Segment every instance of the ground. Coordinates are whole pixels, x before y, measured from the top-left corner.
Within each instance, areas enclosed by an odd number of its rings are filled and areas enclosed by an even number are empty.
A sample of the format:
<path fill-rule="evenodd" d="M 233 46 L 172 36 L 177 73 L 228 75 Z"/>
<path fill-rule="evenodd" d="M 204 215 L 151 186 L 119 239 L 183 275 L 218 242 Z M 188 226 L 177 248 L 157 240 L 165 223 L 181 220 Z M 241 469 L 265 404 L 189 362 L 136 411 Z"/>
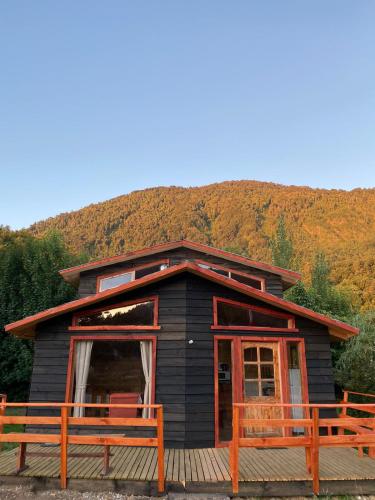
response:
<path fill-rule="evenodd" d="M 82 493 L 70 490 L 61 491 L 57 490 L 35 491 L 27 487 L 19 486 L 0 486 L 0 500 L 7 500 L 39 499 L 44 500 L 85 500 L 153 500 L 149 497 L 142 497 L 128 496 L 113 492 L 99 492 L 101 493 L 87 492 Z M 154 500 L 165 500 L 167 497 L 160 497 Z"/>
<path fill-rule="evenodd" d="M 69 490 L 62 491 L 56 490 L 34 491 L 28 487 L 18 486 L 0 486 L 0 500 L 7 500 L 39 499 L 44 500 L 134 500 L 231 500 L 227 496 L 219 494 L 217 495 L 213 494 L 209 495 L 201 494 L 172 494 L 162 497 L 128 496 L 119 493 L 111 492 L 102 492 L 98 493 L 92 492 L 80 492 Z M 352 497 L 320 497 L 332 500 L 375 500 L 375 496 L 358 496 Z M 311 500 L 311 497 L 273 497 L 266 500 Z M 259 498 L 250 497 L 242 500 L 259 500 Z M 231 499 L 234 500 L 239 500 L 241 499 Z"/>

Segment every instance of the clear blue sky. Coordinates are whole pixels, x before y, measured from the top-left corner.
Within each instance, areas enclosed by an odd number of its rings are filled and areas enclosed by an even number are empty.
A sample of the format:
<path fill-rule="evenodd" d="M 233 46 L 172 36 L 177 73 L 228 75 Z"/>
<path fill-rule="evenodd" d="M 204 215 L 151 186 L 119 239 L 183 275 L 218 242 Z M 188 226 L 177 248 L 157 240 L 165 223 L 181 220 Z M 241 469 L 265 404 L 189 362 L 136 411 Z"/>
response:
<path fill-rule="evenodd" d="M 255 179 L 290 184 L 345 188 L 375 186 L 375 4 L 374 0 L 244 1 L 197 0 L 69 1 L 11 0 L 0 4 L 0 223 L 16 228 L 24 227 L 37 220 L 138 189 L 161 185 L 199 185 L 234 179 Z"/>

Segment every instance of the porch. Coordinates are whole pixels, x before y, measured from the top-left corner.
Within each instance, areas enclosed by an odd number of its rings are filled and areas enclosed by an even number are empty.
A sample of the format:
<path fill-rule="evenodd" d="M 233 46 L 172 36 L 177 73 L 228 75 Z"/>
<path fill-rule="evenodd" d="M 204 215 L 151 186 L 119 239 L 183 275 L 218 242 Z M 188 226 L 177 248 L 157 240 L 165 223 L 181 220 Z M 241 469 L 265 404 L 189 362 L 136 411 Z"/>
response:
<path fill-rule="evenodd" d="M 111 446 L 110 471 L 103 477 L 103 464 L 100 458 L 82 458 L 74 457 L 75 453 L 96 454 L 101 455 L 102 446 L 68 445 L 68 488 L 83 488 L 124 491 L 136 494 L 155 494 L 157 490 L 157 448 Z M 304 449 L 298 448 L 269 449 L 241 448 L 239 464 L 239 495 L 311 495 L 311 476 L 306 470 Z M 165 449 L 165 461 L 166 491 L 211 492 L 232 493 L 228 448 L 210 449 Z M 375 461 L 367 456 L 359 457 L 356 450 L 349 448 L 321 448 L 320 453 L 321 493 L 346 494 L 374 493 L 375 489 Z M 33 455 L 37 453 L 51 455 L 51 449 L 37 444 L 28 444 L 28 450 L 33 453 L 27 457 L 27 468 L 22 472 L 15 474 L 17 463 L 17 449 L 0 452 L 0 481 L 6 483 L 31 483 L 38 487 L 60 487 L 60 457 L 42 456 Z M 60 447 L 56 446 L 52 450 L 59 456 Z"/>

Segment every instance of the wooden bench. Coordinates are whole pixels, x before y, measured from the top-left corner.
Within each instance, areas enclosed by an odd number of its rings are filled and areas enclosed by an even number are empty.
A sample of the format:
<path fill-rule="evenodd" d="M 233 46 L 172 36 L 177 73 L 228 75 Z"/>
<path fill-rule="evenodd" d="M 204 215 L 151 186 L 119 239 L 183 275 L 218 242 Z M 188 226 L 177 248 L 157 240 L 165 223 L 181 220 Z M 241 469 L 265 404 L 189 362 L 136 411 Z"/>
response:
<path fill-rule="evenodd" d="M 46 451 L 48 452 L 31 451 L 27 452 L 27 443 L 21 442 L 17 454 L 17 458 L 16 475 L 27 469 L 26 460 L 26 455 L 30 456 L 41 457 L 45 457 L 60 458 L 60 452 Z M 110 455 L 111 457 L 110 448 L 111 445 L 103 444 L 103 453 L 84 453 L 74 452 L 68 453 L 68 457 L 75 458 L 103 458 L 103 470 L 102 475 L 105 476 L 110 472 Z M 119 437 L 117 436 L 125 437 L 125 434 L 102 434 L 100 435 L 93 435 L 93 437 Z M 46 446 L 46 448 L 52 446 Z"/>

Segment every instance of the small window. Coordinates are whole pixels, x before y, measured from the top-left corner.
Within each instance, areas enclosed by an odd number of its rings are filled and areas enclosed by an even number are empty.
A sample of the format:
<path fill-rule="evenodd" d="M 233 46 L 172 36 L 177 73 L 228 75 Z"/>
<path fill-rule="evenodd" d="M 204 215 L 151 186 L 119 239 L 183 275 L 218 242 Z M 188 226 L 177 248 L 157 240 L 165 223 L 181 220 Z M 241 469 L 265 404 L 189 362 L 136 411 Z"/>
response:
<path fill-rule="evenodd" d="M 126 272 L 128 273 L 124 273 L 100 279 L 99 290 L 97 291 L 102 291 L 116 287 L 127 283 L 134 280 L 134 272 Z"/>
<path fill-rule="evenodd" d="M 214 297 L 214 324 L 212 328 L 221 329 L 235 329 L 275 330 L 284 330 L 295 331 L 295 324 L 294 317 L 290 315 L 269 310 L 260 307 L 237 302 L 227 299 L 218 298 Z"/>
<path fill-rule="evenodd" d="M 265 290 L 265 279 L 256 276 L 250 275 L 244 272 L 236 271 L 235 270 L 200 260 L 197 260 L 198 265 L 203 269 L 206 269 L 214 272 L 218 274 L 232 279 L 248 286 L 250 286 L 259 290 Z"/>
<path fill-rule="evenodd" d="M 105 276 L 99 276 L 97 280 L 97 291 L 100 292 L 120 286 L 153 273 L 166 269 L 168 266 L 168 260 L 164 260 L 137 267 L 134 268 L 134 269 L 123 272 L 112 274 Z"/>
<path fill-rule="evenodd" d="M 86 311 L 76 314 L 73 319 L 73 329 L 109 329 L 113 326 L 113 329 L 152 328 L 156 327 L 157 323 L 157 297 L 140 301 L 127 302 L 114 305 L 110 307 Z"/>

